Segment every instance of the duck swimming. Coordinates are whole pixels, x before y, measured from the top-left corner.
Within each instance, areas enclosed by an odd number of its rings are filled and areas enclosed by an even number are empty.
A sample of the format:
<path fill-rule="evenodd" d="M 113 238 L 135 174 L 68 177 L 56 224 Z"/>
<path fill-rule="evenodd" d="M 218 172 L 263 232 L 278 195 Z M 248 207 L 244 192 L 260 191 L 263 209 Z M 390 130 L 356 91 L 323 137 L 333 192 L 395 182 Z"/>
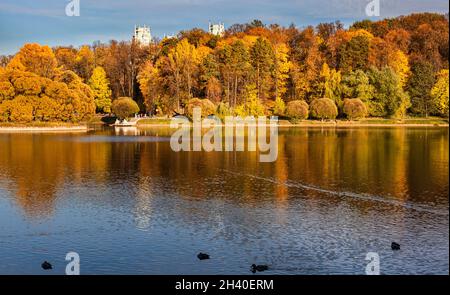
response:
<path fill-rule="evenodd" d="M 199 260 L 205 260 L 210 259 L 210 256 L 208 254 L 204 253 L 199 253 L 197 256 Z"/>
<path fill-rule="evenodd" d="M 392 242 L 391 247 L 391 249 L 395 251 L 400 250 L 400 244 L 396 243 L 397 242 Z"/>
<path fill-rule="evenodd" d="M 257 265 L 253 264 L 252 263 L 251 270 L 253 273 L 266 271 L 267 270 L 269 269 L 267 265 Z"/>
<path fill-rule="evenodd" d="M 41 264 L 41 266 L 44 270 L 48 270 L 52 269 L 52 266 L 49 262 L 45 261 Z"/>

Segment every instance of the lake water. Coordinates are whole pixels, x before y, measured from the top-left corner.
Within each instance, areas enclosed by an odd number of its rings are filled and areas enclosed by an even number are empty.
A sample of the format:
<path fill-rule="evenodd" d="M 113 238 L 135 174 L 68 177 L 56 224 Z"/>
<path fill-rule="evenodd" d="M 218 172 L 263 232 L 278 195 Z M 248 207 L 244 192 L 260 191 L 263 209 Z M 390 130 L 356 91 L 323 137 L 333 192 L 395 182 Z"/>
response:
<path fill-rule="evenodd" d="M 448 128 L 291 128 L 279 129 L 279 159 L 273 163 L 260 163 L 257 152 L 172 152 L 168 139 L 172 130 L 163 127 L 136 131 L 105 129 L 79 134 L 0 134 L 0 274 L 64 274 L 66 252 L 75 251 L 81 256 L 81 274 L 251 274 L 249 270 L 251 263 L 268 264 L 271 269 L 264 274 L 365 274 L 367 252 L 379 253 L 382 274 L 449 274 L 449 147 Z M 45 259 L 54 265 L 53 271 L 43 271 L 40 266 Z M 211 260 L 199 261 L 196 256 L 200 252 L 210 253 Z M 391 241 L 400 242 L 402 249 L 394 252 L 390 249 Z"/>

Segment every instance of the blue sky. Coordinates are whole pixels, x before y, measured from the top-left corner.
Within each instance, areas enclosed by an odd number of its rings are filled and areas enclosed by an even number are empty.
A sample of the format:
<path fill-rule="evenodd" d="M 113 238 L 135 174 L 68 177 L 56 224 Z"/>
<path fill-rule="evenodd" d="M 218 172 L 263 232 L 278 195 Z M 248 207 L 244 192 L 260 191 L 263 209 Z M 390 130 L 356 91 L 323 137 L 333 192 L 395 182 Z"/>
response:
<path fill-rule="evenodd" d="M 80 17 L 69 17 L 65 15 L 65 8 L 70 0 L 0 0 L 0 54 L 13 54 L 26 42 L 35 42 L 51 45 L 71 45 L 90 44 L 97 40 L 107 42 L 112 39 L 129 40 L 135 24 L 148 24 L 152 29 L 153 35 L 161 37 L 165 34 L 176 34 L 179 30 L 197 27 L 206 29 L 209 20 L 224 22 L 226 26 L 236 23 L 245 23 L 257 18 L 266 23 L 278 23 L 284 25 L 294 23 L 299 26 L 339 20 L 347 24 L 357 20 L 368 18 L 365 14 L 365 6 L 372 0 L 180 0 L 80 0 Z M 397 16 L 417 12 L 448 12 L 449 4 L 447 0 L 381 0 L 381 18 Z"/>

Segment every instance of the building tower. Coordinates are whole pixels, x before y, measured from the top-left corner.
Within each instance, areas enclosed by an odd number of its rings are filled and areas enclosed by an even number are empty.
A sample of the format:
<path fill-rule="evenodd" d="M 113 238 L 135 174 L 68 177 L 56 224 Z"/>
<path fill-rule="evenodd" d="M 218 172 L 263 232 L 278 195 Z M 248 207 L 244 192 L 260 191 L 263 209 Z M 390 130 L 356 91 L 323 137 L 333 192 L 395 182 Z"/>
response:
<path fill-rule="evenodd" d="M 148 46 L 151 44 L 152 40 L 151 32 L 150 27 L 149 27 L 145 25 L 143 26 L 135 26 L 134 36 L 134 40 L 141 45 Z"/>
<path fill-rule="evenodd" d="M 225 27 L 223 23 L 218 23 L 216 24 L 209 22 L 209 30 L 208 30 L 210 34 L 217 36 L 223 36 L 225 32 Z"/>

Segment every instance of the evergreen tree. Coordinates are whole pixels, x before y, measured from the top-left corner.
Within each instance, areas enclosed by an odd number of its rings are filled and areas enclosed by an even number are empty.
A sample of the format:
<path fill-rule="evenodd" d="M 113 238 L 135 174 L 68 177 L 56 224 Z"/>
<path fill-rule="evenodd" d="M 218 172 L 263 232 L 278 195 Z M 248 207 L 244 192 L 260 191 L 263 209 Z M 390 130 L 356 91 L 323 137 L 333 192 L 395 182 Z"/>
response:
<path fill-rule="evenodd" d="M 268 98 L 270 90 L 272 86 L 272 82 L 271 78 L 274 72 L 274 61 L 275 57 L 274 52 L 272 46 L 269 41 L 263 38 L 258 38 L 255 43 L 251 49 L 251 60 L 255 74 L 255 78 L 254 79 L 256 87 L 257 93 L 257 97 L 260 99 L 264 99 Z"/>
<path fill-rule="evenodd" d="M 432 64 L 428 62 L 424 61 L 420 61 L 413 64 L 412 69 L 412 74 L 409 80 L 407 88 L 411 98 L 412 105 L 411 109 L 413 113 L 426 116 L 433 112 L 433 104 L 431 94 L 431 90 L 435 83 L 435 77 Z"/>

